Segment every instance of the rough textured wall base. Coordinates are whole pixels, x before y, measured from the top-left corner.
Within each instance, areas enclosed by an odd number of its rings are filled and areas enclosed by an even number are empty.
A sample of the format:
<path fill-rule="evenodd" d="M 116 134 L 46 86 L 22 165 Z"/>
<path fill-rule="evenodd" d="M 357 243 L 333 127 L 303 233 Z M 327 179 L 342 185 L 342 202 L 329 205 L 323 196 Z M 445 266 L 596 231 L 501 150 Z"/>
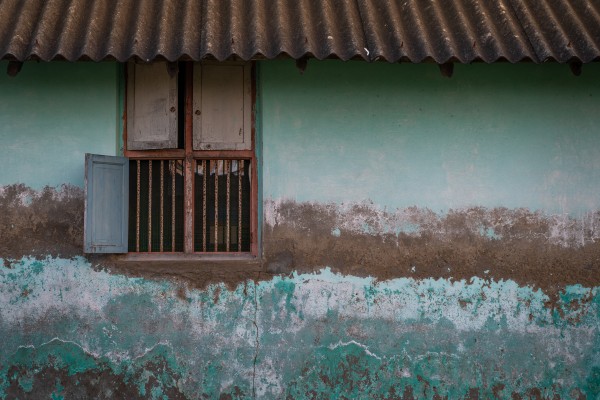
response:
<path fill-rule="evenodd" d="M 562 313 L 544 306 L 548 298 L 543 292 L 508 281 L 425 279 L 398 278 L 384 282 L 335 274 L 326 269 L 316 273 L 278 277 L 258 283 L 247 281 L 231 291 L 219 284 L 200 290 L 165 281 L 150 281 L 95 271 L 84 258 L 37 260 L 26 258 L 0 269 L 0 334 L 3 340 L 0 346 L 0 395 L 11 398 L 65 397 L 126 398 L 252 398 L 439 398 L 554 398 L 595 398 L 600 392 L 600 298 L 598 290 L 569 285 L 556 304 Z"/>

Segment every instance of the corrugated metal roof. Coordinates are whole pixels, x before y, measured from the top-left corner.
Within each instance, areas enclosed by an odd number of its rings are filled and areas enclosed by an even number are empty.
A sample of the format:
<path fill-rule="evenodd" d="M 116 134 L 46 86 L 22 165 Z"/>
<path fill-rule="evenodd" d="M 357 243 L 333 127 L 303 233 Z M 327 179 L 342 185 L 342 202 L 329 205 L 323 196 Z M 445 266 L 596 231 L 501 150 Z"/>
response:
<path fill-rule="evenodd" d="M 365 19 L 365 34 L 374 57 L 379 57 L 392 62 L 403 60 L 414 62 L 421 62 L 428 59 L 440 63 L 451 61 L 467 63 L 477 60 L 492 62 L 503 59 L 513 62 L 537 59 L 522 28 L 517 17 L 512 11 L 510 0 L 433 0 L 411 0 L 393 1 L 385 0 L 358 0 Z"/>
<path fill-rule="evenodd" d="M 232 58 L 249 59 L 287 56 L 297 59 L 303 57 L 376 60 L 420 62 L 433 61 L 440 63 L 451 61 L 466 63 L 474 61 L 494 62 L 499 60 L 540 62 L 551 60 L 560 62 L 579 61 L 586 63 L 600 60 L 600 0 L 569 0 L 551 1 L 529 0 L 162 0 L 0 0 L 0 58 L 17 60 L 38 59 L 46 61 L 58 59 L 98 61 L 108 59 L 123 61 L 133 58 L 148 60 L 159 58 L 170 60 L 215 58 L 221 60 Z"/>

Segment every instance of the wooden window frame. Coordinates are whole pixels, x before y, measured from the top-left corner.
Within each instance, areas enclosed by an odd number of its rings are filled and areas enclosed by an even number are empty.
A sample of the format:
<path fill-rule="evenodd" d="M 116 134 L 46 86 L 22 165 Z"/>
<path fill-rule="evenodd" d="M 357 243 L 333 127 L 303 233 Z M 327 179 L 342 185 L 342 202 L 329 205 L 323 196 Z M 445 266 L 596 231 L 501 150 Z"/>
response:
<path fill-rule="evenodd" d="M 123 119 L 123 156 L 131 160 L 146 159 L 175 159 L 184 160 L 184 252 L 130 252 L 126 254 L 136 259 L 144 259 L 147 255 L 151 259 L 166 255 L 165 259 L 176 259 L 180 254 L 189 260 L 189 256 L 198 255 L 214 258 L 226 257 L 234 259 L 248 254 L 256 258 L 259 254 L 258 235 L 258 175 L 257 171 L 255 119 L 256 89 L 256 66 L 253 62 L 250 69 L 251 91 L 251 121 L 250 128 L 251 150 L 193 150 L 193 68 L 203 63 L 191 62 L 183 62 L 183 73 L 185 77 L 184 96 L 184 149 L 165 149 L 127 150 L 127 106 L 128 92 L 125 84 L 125 95 Z M 228 160 L 251 159 L 250 212 L 250 252 L 200 252 L 194 251 L 194 182 L 194 173 L 197 161 L 205 159 L 224 159 Z M 247 63 L 233 62 L 226 65 L 243 65 Z M 128 82 L 127 69 L 125 67 L 125 82 Z M 210 63 L 214 65 L 220 63 Z M 178 73 L 182 73 L 181 69 Z"/>

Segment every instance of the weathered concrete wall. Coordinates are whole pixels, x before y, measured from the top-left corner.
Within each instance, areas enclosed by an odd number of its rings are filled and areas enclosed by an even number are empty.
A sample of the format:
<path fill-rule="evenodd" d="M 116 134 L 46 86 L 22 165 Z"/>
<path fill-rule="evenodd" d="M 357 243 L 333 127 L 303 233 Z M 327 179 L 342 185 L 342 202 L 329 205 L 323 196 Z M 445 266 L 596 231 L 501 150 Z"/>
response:
<path fill-rule="evenodd" d="M 329 266 L 343 273 L 387 279 L 406 276 L 467 279 L 473 276 L 508 279 L 554 293 L 570 283 L 593 287 L 599 284 L 600 236 L 600 99 L 600 68 L 592 64 L 583 80 L 571 75 L 564 65 L 459 65 L 452 80 L 442 77 L 435 65 L 400 65 L 328 62 L 314 63 L 303 74 L 295 73 L 291 62 L 261 64 L 263 140 L 264 155 L 265 249 L 273 272 L 310 271 L 316 266 Z"/>
<path fill-rule="evenodd" d="M 571 398 L 584 393 L 587 398 L 597 398 L 600 379 L 597 374 L 600 363 L 598 341 L 600 319 L 592 317 L 589 336 L 553 341 L 551 330 L 576 333 L 579 321 L 567 312 L 592 306 L 600 278 L 600 68 L 593 64 L 582 79 L 572 76 L 564 65 L 457 65 L 453 79 L 443 78 L 435 65 L 374 65 L 334 62 L 310 63 L 303 75 L 296 72 L 291 62 L 261 63 L 265 226 L 264 235 L 266 270 L 273 273 L 311 273 L 324 266 L 343 276 L 377 280 L 377 299 L 371 308 L 356 296 L 357 307 L 364 311 L 340 317 L 336 312 L 328 333 L 353 332 L 339 343 L 355 342 L 364 355 L 354 360 L 365 369 L 335 360 L 327 366 L 314 361 L 314 379 L 330 383 L 366 381 L 385 385 L 381 374 L 374 378 L 370 355 L 393 357 L 399 364 L 383 363 L 395 382 L 422 371 L 412 360 L 430 360 L 421 377 L 426 384 L 409 384 L 416 397 L 490 397 Z M 529 309 L 533 300 L 516 292 L 536 293 L 540 310 L 556 319 L 534 334 L 540 341 L 527 339 L 519 319 L 529 327 L 537 319 L 532 312 L 515 319 L 498 304 L 510 299 L 516 310 Z M 558 372 L 575 353 L 571 346 L 591 346 L 581 353 L 580 366 Z M 339 299 L 336 290 L 312 290 L 316 303 Z M 562 378 L 567 370 L 578 376 L 590 376 L 569 389 Z M 580 289 L 589 296 L 565 308 L 565 299 Z M 534 352 L 539 343 L 553 354 L 565 354 L 561 361 Z M 403 331 L 417 326 L 423 329 L 419 338 L 404 340 Z M 373 346 L 390 340 L 400 347 L 380 353 Z M 373 317 L 373 310 L 384 309 L 392 315 L 387 323 Z M 482 324 L 465 329 L 463 316 L 470 311 L 468 319 L 479 318 Z M 527 373 L 536 370 L 530 382 L 518 388 L 514 386 Z M 407 309 L 419 309 L 408 321 L 396 316 L 406 315 Z M 455 310 L 437 320 L 438 308 Z M 428 290 L 427 294 L 407 289 L 415 284 Z M 461 349 L 472 339 L 476 344 L 464 354 Z M 341 302 L 353 308 L 352 296 Z M 305 285 L 321 287 L 309 277 Z M 493 294 L 480 291 L 481 285 L 493 290 Z M 463 355 L 475 365 L 462 364 Z M 507 347 L 516 352 L 508 356 Z"/>
<path fill-rule="evenodd" d="M 220 398 L 406 398 L 536 398 L 596 398 L 600 389 L 598 317 L 600 310 L 600 292 L 572 285 L 560 296 L 553 310 L 544 304 L 549 299 L 542 291 L 520 286 L 512 281 L 462 280 L 397 278 L 384 282 L 335 274 L 326 269 L 314 274 L 300 274 L 241 284 L 232 290 L 218 284 L 201 291 L 173 281 L 131 278 L 95 270 L 84 258 L 39 260 L 27 258 L 0 268 L 0 367 L 0 397 L 16 398 Z"/>
<path fill-rule="evenodd" d="M 394 65 L 311 61 L 302 76 L 290 61 L 260 63 L 258 118 L 262 136 L 264 265 L 258 268 L 224 267 L 216 265 L 122 266 L 109 258 L 85 257 L 81 252 L 83 155 L 75 168 L 71 155 L 64 158 L 65 178 L 54 182 L 52 172 L 18 175 L 0 162 L 0 338 L 0 397 L 13 398 L 430 398 L 594 399 L 600 397 L 600 176 L 598 128 L 600 124 L 600 67 L 585 65 L 582 77 L 572 77 L 564 65 L 457 65 L 453 79 L 442 79 L 434 65 Z M 116 125 L 79 144 L 79 151 L 117 152 Z M 42 91 L 35 82 L 52 81 L 63 72 L 47 67 L 29 85 Z M 106 85 L 104 81 L 81 83 L 76 92 L 91 93 Z M 106 108 L 118 108 L 117 76 L 110 80 L 112 98 Z M 24 117 L 19 108 L 0 115 L 12 125 Z M 7 143 L 20 143 L 0 126 Z M 104 65 L 69 66 L 80 71 Z M 24 169 L 32 167 L 28 160 L 15 159 Z M 64 137 L 76 136 L 75 129 L 64 128 Z M 30 156 L 46 156 L 40 146 Z M 46 183 L 65 186 L 40 189 Z M 64 163 L 55 156 L 56 168 Z M 86 147 L 98 139 L 95 149 Z"/>

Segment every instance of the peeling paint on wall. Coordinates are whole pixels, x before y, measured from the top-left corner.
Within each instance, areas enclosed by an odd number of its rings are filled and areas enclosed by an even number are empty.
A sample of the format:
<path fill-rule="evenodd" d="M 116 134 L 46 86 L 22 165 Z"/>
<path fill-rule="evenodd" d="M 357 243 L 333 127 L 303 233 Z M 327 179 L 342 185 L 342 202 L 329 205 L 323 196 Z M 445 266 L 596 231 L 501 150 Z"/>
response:
<path fill-rule="evenodd" d="M 94 270 L 84 258 L 36 260 L 25 258 L 0 268 L 0 329 L 0 397 L 38 398 L 42 396 L 110 398 L 116 394 L 130 398 L 253 398 L 375 398 L 486 398 L 529 397 L 594 398 L 600 394 L 600 297 L 597 289 L 568 285 L 556 304 L 562 313 L 546 306 L 547 293 L 509 281 L 398 278 L 386 281 L 342 275 L 326 269 L 313 273 L 279 277 L 257 283 L 248 280 L 231 291 L 222 285 L 213 285 L 201 291 L 175 282 L 131 278 Z"/>
<path fill-rule="evenodd" d="M 487 208 L 477 207 L 437 214 L 429 210 L 415 207 L 388 211 L 370 203 L 348 204 L 341 205 L 267 200 L 265 204 L 265 242 L 267 269 L 273 272 L 286 273 L 294 270 L 308 272 L 320 267 L 329 266 L 342 273 L 363 276 L 371 276 L 384 280 L 398 277 L 468 279 L 475 276 L 488 279 L 516 281 L 523 285 L 532 285 L 554 295 L 568 285 L 580 284 L 590 287 L 600 286 L 600 211 L 593 211 L 579 218 L 562 215 L 550 215 L 525 209 Z M 283 254 L 287 263 L 279 262 Z"/>
<path fill-rule="evenodd" d="M 203 288 L 212 283 L 226 283 L 231 288 L 248 279 L 256 280 L 269 279 L 270 274 L 287 274 L 294 271 L 311 272 L 328 266 L 339 272 L 360 276 L 371 276 L 384 280 L 398 277 L 468 279 L 475 276 L 488 279 L 511 279 L 523 284 L 542 288 L 554 298 L 567 285 L 580 284 L 587 287 L 600 286 L 600 211 L 590 212 L 578 218 L 565 215 L 550 215 L 525 209 L 488 208 L 476 207 L 439 214 L 415 207 L 393 210 L 380 209 L 371 203 L 325 204 L 267 200 L 264 204 L 265 213 L 264 242 L 266 274 L 259 264 L 227 267 L 206 265 L 203 269 L 183 265 L 174 272 L 171 266 L 128 265 L 115 262 L 111 256 L 90 258 L 98 268 L 139 277 L 163 277 L 180 279 L 196 287 Z M 43 259 L 49 255 L 67 257 L 82 255 L 83 195 L 81 188 L 65 185 L 61 189 L 48 188 L 36 191 L 23 185 L 9 185 L 0 189 L 0 227 L 0 255 L 7 260 L 31 256 Z"/>
<path fill-rule="evenodd" d="M 82 199 L 80 189 L 72 187 L 35 191 L 21 185 L 5 186 L 0 194 L 3 248 L 0 283 L 0 397 L 19 398 L 57 397 L 130 398 L 428 398 L 594 398 L 600 395 L 600 297 L 598 291 L 598 229 L 597 212 L 580 219 L 520 210 L 474 208 L 441 214 L 417 208 L 389 212 L 367 203 L 344 205 L 266 201 L 265 269 L 214 269 L 170 265 L 170 269 L 120 268 L 102 258 L 86 259 L 80 253 Z M 67 256 L 50 256 L 54 250 Z"/>

